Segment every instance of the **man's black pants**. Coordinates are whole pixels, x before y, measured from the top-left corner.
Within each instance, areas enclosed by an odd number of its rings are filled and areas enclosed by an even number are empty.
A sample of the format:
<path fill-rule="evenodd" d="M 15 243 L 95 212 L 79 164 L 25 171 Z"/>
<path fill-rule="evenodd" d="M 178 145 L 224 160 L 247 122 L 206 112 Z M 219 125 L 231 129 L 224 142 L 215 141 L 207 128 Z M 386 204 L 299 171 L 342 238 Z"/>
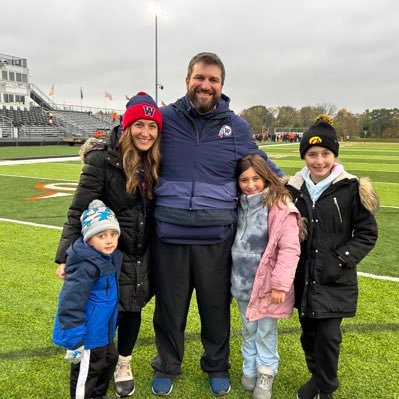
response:
<path fill-rule="evenodd" d="M 190 302 L 193 290 L 195 289 L 201 324 L 201 340 L 205 350 L 200 362 L 203 371 L 213 376 L 228 376 L 229 362 L 230 316 L 230 285 L 231 263 L 231 247 L 235 237 L 230 237 L 222 243 L 207 245 L 192 245 L 170 244 L 161 241 L 158 237 L 154 237 L 152 250 L 153 260 L 153 277 L 155 289 L 156 303 L 153 322 L 156 336 L 158 355 L 152 362 L 156 375 L 174 377 L 181 373 L 181 365 L 184 353 L 184 334 Z"/>

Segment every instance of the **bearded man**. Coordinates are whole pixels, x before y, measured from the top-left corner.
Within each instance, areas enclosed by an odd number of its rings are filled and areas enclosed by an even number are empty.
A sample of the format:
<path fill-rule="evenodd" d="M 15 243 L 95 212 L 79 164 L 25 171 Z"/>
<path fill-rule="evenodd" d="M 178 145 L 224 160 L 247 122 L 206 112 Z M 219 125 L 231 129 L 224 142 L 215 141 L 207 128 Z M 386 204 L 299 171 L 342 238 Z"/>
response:
<path fill-rule="evenodd" d="M 184 334 L 191 297 L 195 289 L 201 324 L 201 339 L 204 350 L 200 363 L 202 370 L 208 374 L 211 391 L 216 396 L 226 395 L 231 389 L 229 374 L 230 298 L 231 247 L 234 240 L 237 216 L 236 166 L 239 158 L 251 153 L 258 153 L 267 159 L 265 153 L 258 149 L 246 121 L 229 109 L 229 98 L 222 93 L 225 77 L 225 67 L 217 55 L 209 52 L 202 52 L 193 57 L 189 64 L 186 79 L 186 95 L 174 103 L 161 108 L 163 116 L 163 128 L 161 144 L 162 160 L 159 183 L 155 191 L 156 199 L 155 216 L 156 232 L 153 239 L 152 248 L 153 279 L 155 288 L 156 304 L 154 324 L 158 354 L 152 362 L 154 373 L 152 388 L 153 393 L 160 396 L 166 396 L 172 391 L 174 378 L 181 373 L 181 365 L 184 353 Z M 280 169 L 272 162 L 267 160 L 275 174 L 282 175 Z"/>

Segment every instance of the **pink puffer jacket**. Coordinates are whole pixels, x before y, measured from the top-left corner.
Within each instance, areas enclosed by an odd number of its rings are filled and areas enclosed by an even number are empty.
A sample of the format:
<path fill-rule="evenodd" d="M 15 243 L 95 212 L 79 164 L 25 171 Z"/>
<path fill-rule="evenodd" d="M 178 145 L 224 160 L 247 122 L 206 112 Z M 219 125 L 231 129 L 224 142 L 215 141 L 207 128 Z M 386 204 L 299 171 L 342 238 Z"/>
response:
<path fill-rule="evenodd" d="M 293 204 L 289 203 L 288 205 L 282 204 L 281 209 L 275 206 L 270 210 L 268 220 L 268 230 L 269 238 L 268 243 L 257 270 L 251 295 L 246 314 L 246 318 L 251 321 L 257 320 L 264 317 L 281 318 L 287 318 L 291 316 L 294 302 L 294 291 L 293 282 L 300 253 L 300 243 L 299 234 L 301 223 L 301 217 L 299 212 Z M 271 303 L 271 289 L 281 290 L 286 292 L 285 301 L 281 304 L 276 305 Z"/>

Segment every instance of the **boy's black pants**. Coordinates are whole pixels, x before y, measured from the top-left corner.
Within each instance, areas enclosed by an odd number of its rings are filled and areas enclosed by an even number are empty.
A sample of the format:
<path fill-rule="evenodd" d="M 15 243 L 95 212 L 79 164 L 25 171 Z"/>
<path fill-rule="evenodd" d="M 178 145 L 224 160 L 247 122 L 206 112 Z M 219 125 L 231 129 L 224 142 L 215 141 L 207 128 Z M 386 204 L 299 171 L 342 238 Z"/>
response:
<path fill-rule="evenodd" d="M 304 317 L 300 319 L 302 329 L 301 342 L 305 355 L 306 362 L 309 370 L 312 374 L 315 383 L 320 392 L 327 393 L 332 393 L 337 389 L 339 384 L 337 376 L 340 347 L 342 340 L 341 326 L 342 318 L 337 318 L 317 319 Z"/>
<path fill-rule="evenodd" d="M 70 393 L 71 399 L 89 399 L 106 395 L 110 381 L 113 375 L 119 356 L 114 343 L 112 343 L 106 346 L 89 350 L 85 350 L 80 363 L 71 365 L 70 380 Z"/>

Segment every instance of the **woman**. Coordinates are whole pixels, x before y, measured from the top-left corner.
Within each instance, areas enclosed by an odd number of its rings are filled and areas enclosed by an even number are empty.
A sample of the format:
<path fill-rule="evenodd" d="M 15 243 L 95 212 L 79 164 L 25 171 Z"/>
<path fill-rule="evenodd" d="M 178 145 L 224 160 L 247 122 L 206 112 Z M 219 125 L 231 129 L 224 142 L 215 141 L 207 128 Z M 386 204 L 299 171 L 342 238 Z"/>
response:
<path fill-rule="evenodd" d="M 130 366 L 131 356 L 138 334 L 141 322 L 141 310 L 151 297 L 149 273 L 149 239 L 152 210 L 153 191 L 158 181 L 158 170 L 161 158 L 160 151 L 160 135 L 162 127 L 162 115 L 153 99 L 145 93 L 140 92 L 129 100 L 122 122 L 122 126 L 115 127 L 106 142 L 92 138 L 82 146 L 81 154 L 84 164 L 75 196 L 68 212 L 68 221 L 64 226 L 55 261 L 59 264 L 56 273 L 60 278 L 65 278 L 65 254 L 68 247 L 80 234 L 80 216 L 93 199 L 101 199 L 115 214 L 120 224 L 121 232 L 119 243 L 119 249 L 124 252 L 122 267 L 119 281 L 120 293 L 118 325 L 118 346 L 119 358 L 114 375 L 116 392 L 119 397 L 131 396 L 134 392 L 134 382 Z"/>

